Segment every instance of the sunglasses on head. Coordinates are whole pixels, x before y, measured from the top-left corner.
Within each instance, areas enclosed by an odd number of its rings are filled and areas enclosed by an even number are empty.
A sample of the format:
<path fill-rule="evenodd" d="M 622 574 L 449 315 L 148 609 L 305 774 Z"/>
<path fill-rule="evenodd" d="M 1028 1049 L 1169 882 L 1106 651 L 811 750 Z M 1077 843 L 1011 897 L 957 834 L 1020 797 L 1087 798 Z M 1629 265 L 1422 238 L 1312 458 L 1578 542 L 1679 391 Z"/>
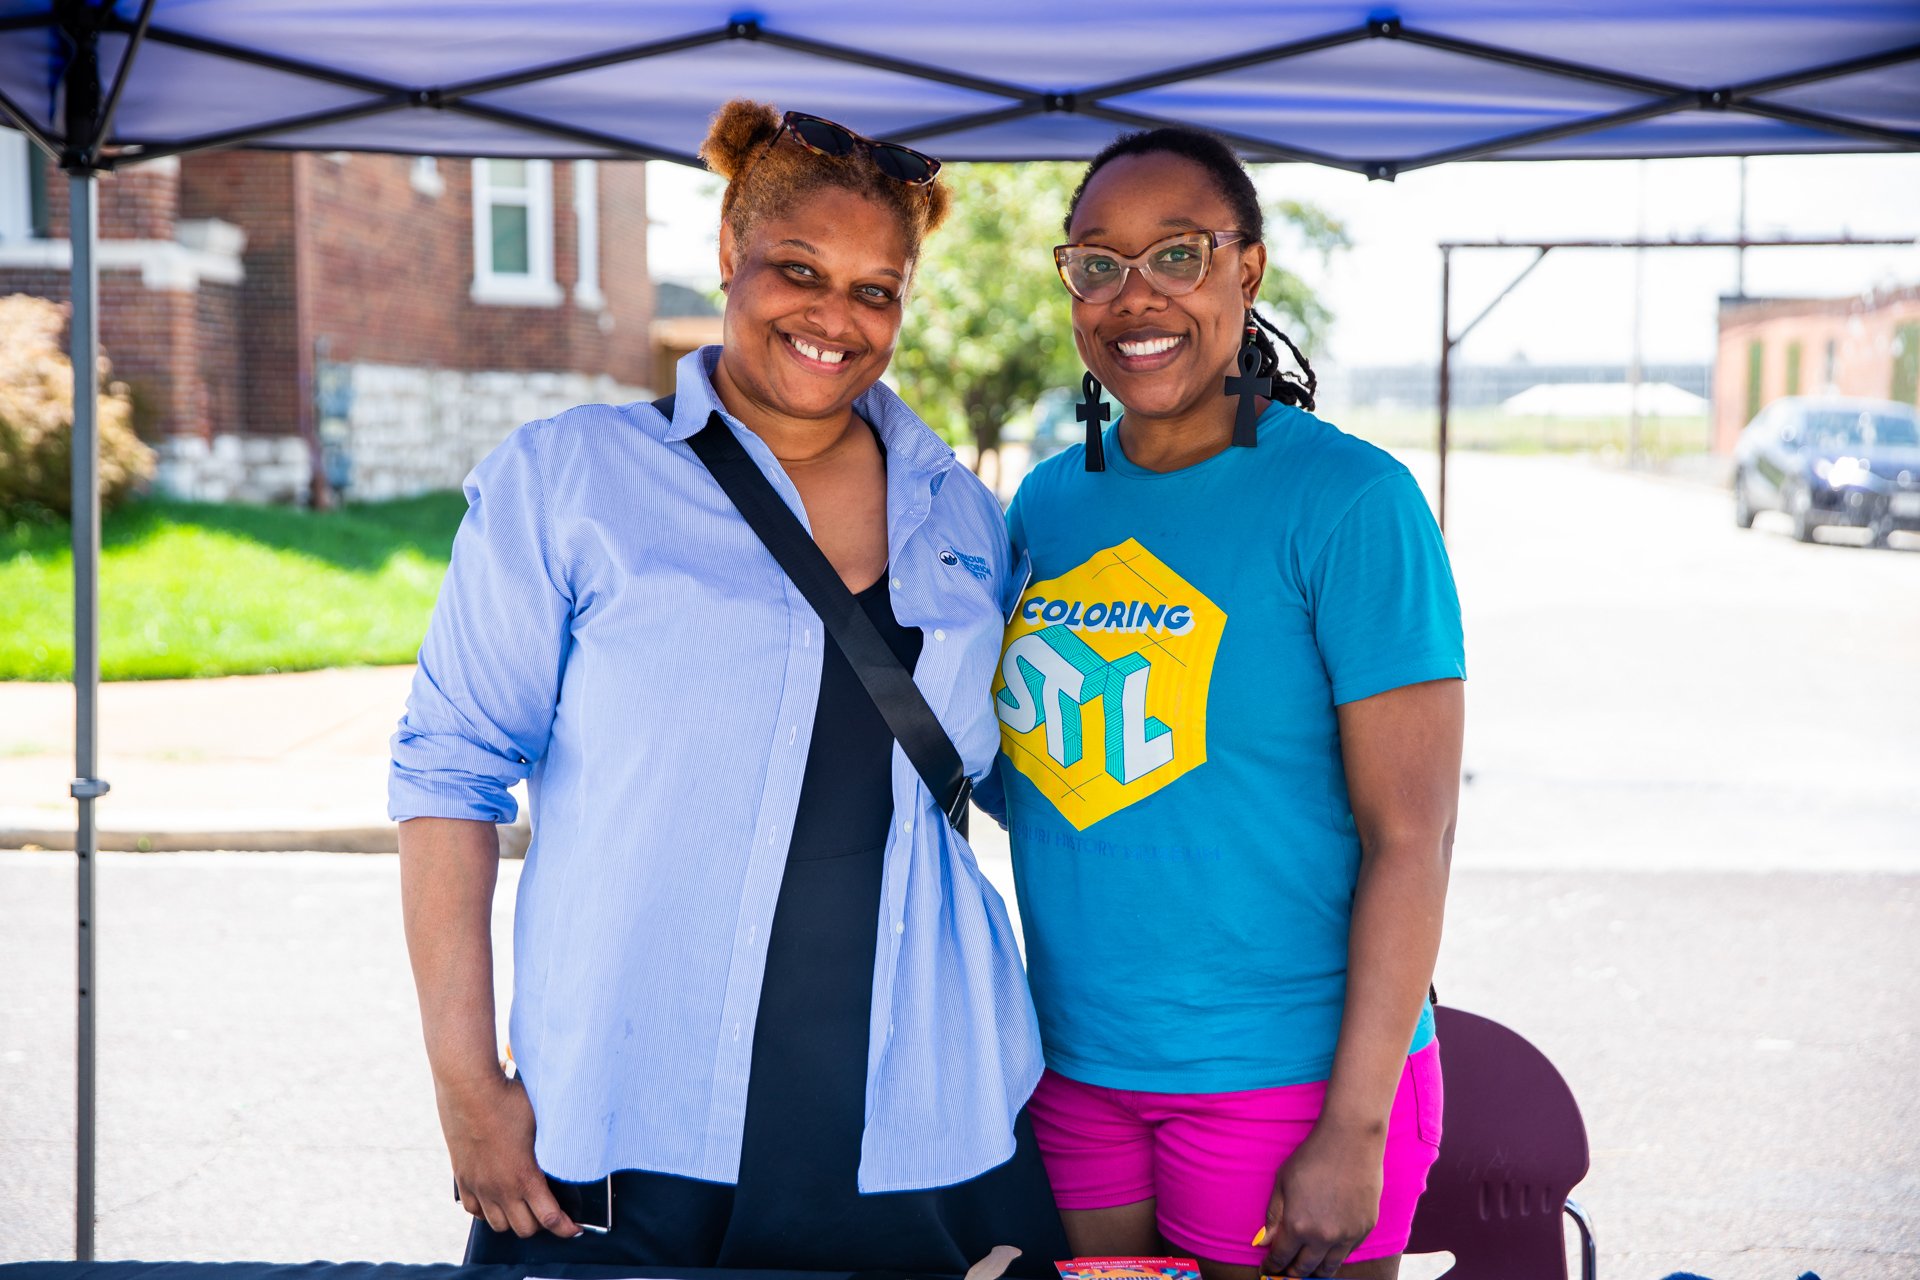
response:
<path fill-rule="evenodd" d="M 1137 255 L 1127 255 L 1108 246 L 1093 244 L 1058 245 L 1053 252 L 1062 281 L 1075 298 L 1087 303 L 1105 303 L 1120 295 L 1130 272 L 1139 271 L 1154 290 L 1168 297 L 1190 294 L 1202 285 L 1210 272 L 1214 250 L 1247 239 L 1241 231 L 1195 231 L 1173 234 L 1154 243 Z"/>
<path fill-rule="evenodd" d="M 900 145 L 879 141 L 858 134 L 838 123 L 798 111 L 788 111 L 783 115 L 781 131 L 768 146 L 787 136 L 812 153 L 836 158 L 848 156 L 857 148 L 863 148 L 881 173 L 904 184 L 917 186 L 931 183 L 941 168 L 940 160 Z"/>

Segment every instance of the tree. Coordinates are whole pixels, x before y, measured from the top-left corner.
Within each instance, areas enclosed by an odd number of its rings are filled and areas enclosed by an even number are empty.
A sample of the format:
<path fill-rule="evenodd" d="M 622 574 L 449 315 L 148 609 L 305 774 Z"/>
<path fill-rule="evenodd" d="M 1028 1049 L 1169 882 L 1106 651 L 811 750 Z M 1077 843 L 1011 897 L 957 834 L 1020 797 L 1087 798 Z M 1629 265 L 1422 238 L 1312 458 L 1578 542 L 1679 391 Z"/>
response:
<path fill-rule="evenodd" d="M 19 294 L 0 298 L 0 520 L 71 516 L 71 444 L 74 401 L 74 371 L 61 339 L 68 325 L 67 309 L 45 299 Z M 99 358 L 100 394 L 97 411 L 100 495 L 103 509 L 113 506 L 147 480 L 154 470 L 154 453 L 137 438 L 133 426 L 133 402 L 127 386 L 112 380 L 104 353 Z"/>
<path fill-rule="evenodd" d="M 1286 265 L 1300 249 L 1315 255 L 1324 267 L 1334 253 L 1352 247 L 1344 224 L 1321 207 L 1303 201 L 1288 199 L 1265 205 L 1268 262 L 1258 299 L 1276 314 L 1280 324 L 1311 358 L 1313 351 L 1328 337 L 1334 318 L 1332 313 L 1301 276 Z"/>
<path fill-rule="evenodd" d="M 1028 408 L 1046 388 L 1078 382 L 1080 367 L 1072 339 L 1069 298 L 1052 267 L 1051 248 L 1061 241 L 1060 222 L 1079 171 L 1077 166 L 1031 163 L 1018 165 L 978 164 L 951 167 L 954 201 L 948 223 L 929 238 L 916 273 L 908 315 L 893 366 L 908 402 L 948 440 L 973 439 L 981 459 L 998 449 L 1002 423 Z"/>
<path fill-rule="evenodd" d="M 906 400 L 947 440 L 973 440 L 980 460 L 998 450 L 1002 424 L 1028 409 L 1043 391 L 1058 386 L 1078 387 L 1083 369 L 1072 339 L 1070 299 L 1053 268 L 1051 248 L 1062 240 L 1061 221 L 1083 167 L 1075 163 L 961 164 L 948 168 L 954 196 L 949 222 L 929 238 L 917 270 L 900 343 L 892 366 Z M 1302 277 L 1284 264 L 1302 250 L 1325 259 L 1349 244 L 1343 224 L 1318 206 L 1288 199 L 1268 207 L 1268 267 L 1259 298 L 1305 350 L 1324 338 L 1333 316 Z"/>

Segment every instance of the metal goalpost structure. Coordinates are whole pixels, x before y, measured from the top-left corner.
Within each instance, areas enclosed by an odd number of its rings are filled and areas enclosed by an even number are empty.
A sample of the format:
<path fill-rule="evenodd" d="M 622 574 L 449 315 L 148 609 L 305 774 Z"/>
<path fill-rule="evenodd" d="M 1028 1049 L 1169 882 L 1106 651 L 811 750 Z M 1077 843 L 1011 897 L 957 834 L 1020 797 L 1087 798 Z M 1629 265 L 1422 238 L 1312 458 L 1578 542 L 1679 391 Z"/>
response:
<path fill-rule="evenodd" d="M 1438 245 L 1442 258 L 1440 305 L 1441 335 L 1438 366 L 1436 447 L 1438 460 L 1435 513 L 1443 533 L 1446 525 L 1452 354 L 1465 338 L 1532 274 L 1550 252 L 1557 250 L 1614 250 L 1731 249 L 1741 251 L 1758 248 L 1855 247 L 1906 245 L 1916 243 L 1915 237 L 1847 237 L 1732 238 L 1684 238 L 1632 239 L 1443 241 Z M 1457 334 L 1451 328 L 1451 283 L 1453 254 L 1465 250 L 1532 250 L 1535 256 Z"/>

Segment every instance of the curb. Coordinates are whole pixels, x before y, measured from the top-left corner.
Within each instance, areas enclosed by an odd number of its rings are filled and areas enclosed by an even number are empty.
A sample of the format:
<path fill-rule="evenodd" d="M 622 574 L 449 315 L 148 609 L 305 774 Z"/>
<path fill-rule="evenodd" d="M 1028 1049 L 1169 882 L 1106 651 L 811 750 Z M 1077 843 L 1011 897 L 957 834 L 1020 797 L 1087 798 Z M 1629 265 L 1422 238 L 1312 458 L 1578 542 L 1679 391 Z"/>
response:
<path fill-rule="evenodd" d="M 250 852 L 319 852 L 361 854 L 397 854 L 397 827 L 391 824 L 374 827 L 194 830 L 99 830 L 97 847 L 104 852 L 141 852 L 164 853 L 196 851 Z M 71 852 L 75 833 L 71 826 L 53 829 L 19 828 L 0 829 L 0 849 Z M 502 858 L 523 858 L 531 837 L 530 828 L 523 822 L 498 827 Z"/>

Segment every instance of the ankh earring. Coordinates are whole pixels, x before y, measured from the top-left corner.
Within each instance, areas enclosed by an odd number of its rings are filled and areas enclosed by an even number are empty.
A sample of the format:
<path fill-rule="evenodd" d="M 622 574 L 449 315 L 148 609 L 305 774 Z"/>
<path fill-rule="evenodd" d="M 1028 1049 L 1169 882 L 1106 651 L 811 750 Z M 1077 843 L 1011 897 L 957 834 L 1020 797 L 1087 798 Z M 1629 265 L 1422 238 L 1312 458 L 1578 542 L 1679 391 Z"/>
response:
<path fill-rule="evenodd" d="M 1102 398 L 1102 386 L 1089 371 L 1083 378 L 1083 399 L 1076 409 L 1077 416 L 1086 426 L 1085 470 L 1089 472 L 1101 472 L 1105 470 L 1104 450 L 1102 426 L 1111 416 L 1111 407 Z"/>
<path fill-rule="evenodd" d="M 1249 310 L 1246 322 L 1245 338 L 1237 358 L 1238 375 L 1225 378 L 1224 394 L 1238 398 L 1232 442 L 1235 447 L 1257 447 L 1258 397 L 1273 398 L 1273 378 L 1260 372 L 1263 361 L 1263 354 L 1256 342 L 1258 332 L 1253 314 Z"/>

